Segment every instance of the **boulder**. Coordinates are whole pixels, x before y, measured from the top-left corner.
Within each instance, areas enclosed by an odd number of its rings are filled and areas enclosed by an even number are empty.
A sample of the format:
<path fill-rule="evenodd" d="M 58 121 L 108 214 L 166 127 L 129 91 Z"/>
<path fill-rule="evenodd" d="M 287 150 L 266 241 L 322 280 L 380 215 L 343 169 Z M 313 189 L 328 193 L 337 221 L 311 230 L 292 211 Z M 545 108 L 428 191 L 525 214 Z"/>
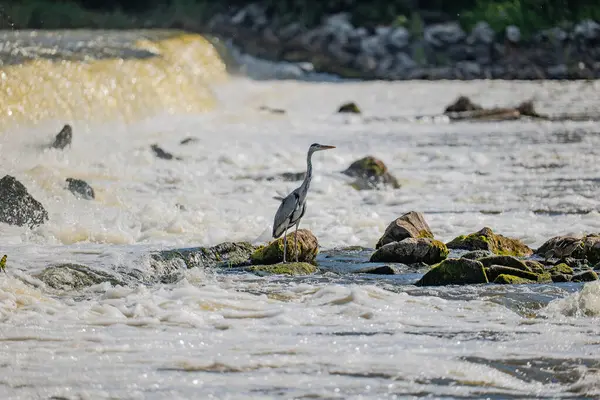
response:
<path fill-rule="evenodd" d="M 250 244 L 245 242 L 225 242 L 212 247 L 203 247 L 183 248 L 168 250 L 164 250 L 150 254 L 151 263 L 160 264 L 178 262 L 182 263 L 187 268 L 237 267 L 248 264 L 251 255 L 256 248 Z"/>
<path fill-rule="evenodd" d="M 531 249 L 519 240 L 506 237 L 495 233 L 489 227 L 484 227 L 481 231 L 467 235 L 457 237 L 447 244 L 448 249 L 481 250 L 487 250 L 499 255 L 528 256 L 534 252 Z"/>
<path fill-rule="evenodd" d="M 540 256 L 549 258 L 554 257 L 561 259 L 569 257 L 576 259 L 585 259 L 592 264 L 600 262 L 600 235 L 596 234 L 590 234 L 581 238 L 572 236 L 560 236 L 554 237 L 545 242 L 541 247 L 537 249 L 535 253 Z"/>
<path fill-rule="evenodd" d="M 431 238 L 414 238 L 410 237 L 400 241 L 388 243 L 380 247 L 370 258 L 370 262 L 395 262 L 409 264 L 422 262 L 431 265 L 439 262 L 445 259 L 449 253 L 444 243 Z"/>
<path fill-rule="evenodd" d="M 588 270 L 583 272 L 573 275 L 571 281 L 574 282 L 587 282 L 594 281 L 598 280 L 598 275 L 592 270 Z"/>
<path fill-rule="evenodd" d="M 356 178 L 352 185 L 355 189 L 360 190 L 376 189 L 382 186 L 388 186 L 395 189 L 400 188 L 400 185 L 395 177 L 389 173 L 386 165 L 382 161 L 370 156 L 368 156 L 354 162 L 345 170 L 341 172 L 348 176 Z"/>
<path fill-rule="evenodd" d="M 109 282 L 113 285 L 123 285 L 124 283 L 120 278 L 104 271 L 95 270 L 87 266 L 69 263 L 65 264 L 50 266 L 45 269 L 35 277 L 40 280 L 53 289 L 65 291 L 76 290 L 80 290 L 90 286 L 105 282 Z"/>
<path fill-rule="evenodd" d="M 40 202 L 33 198 L 28 192 L 25 186 L 12 176 L 6 174 L 0 181 L 0 222 L 20 226 L 28 225 L 31 227 L 42 224 L 48 220 L 48 214 Z"/>
<path fill-rule="evenodd" d="M 360 269 L 361 270 L 354 271 L 354 273 L 365 274 L 388 275 L 395 275 L 403 273 L 397 266 L 393 265 L 384 265 L 382 266 L 372 266 Z"/>
<path fill-rule="evenodd" d="M 596 40 L 600 38 L 600 25 L 598 22 L 588 19 L 583 21 L 576 25 L 574 29 L 574 33 L 575 37 L 583 39 L 583 40 L 592 41 Z"/>
<path fill-rule="evenodd" d="M 415 284 L 419 286 L 462 285 L 467 284 L 473 284 L 488 283 L 488 281 L 483 264 L 478 261 L 461 258 L 459 259 L 454 258 L 447 259 L 434 266 Z"/>
<path fill-rule="evenodd" d="M 292 262 L 290 263 L 285 263 L 265 265 L 256 265 L 245 268 L 246 270 L 261 276 L 270 275 L 309 275 L 314 273 L 318 270 L 315 265 L 305 262 Z"/>
<path fill-rule="evenodd" d="M 54 141 L 51 147 L 58 149 L 63 149 L 67 146 L 71 145 L 73 133 L 72 132 L 72 128 L 70 125 L 66 124 L 56 136 Z"/>
<path fill-rule="evenodd" d="M 349 113 L 360 114 L 361 112 L 360 108 L 358 107 L 356 103 L 352 102 L 348 102 L 343 104 L 339 107 L 337 112 L 340 113 Z"/>
<path fill-rule="evenodd" d="M 401 241 L 407 238 L 429 238 L 433 240 L 434 236 L 430 228 L 424 218 L 423 214 L 419 212 L 411 211 L 398 218 L 389 224 L 384 233 L 377 243 L 375 248 L 377 249 L 384 245 L 389 243 Z"/>
<path fill-rule="evenodd" d="M 72 192 L 76 196 L 87 200 L 91 200 L 95 198 L 95 193 L 93 188 L 86 182 L 82 180 L 73 178 L 66 178 L 67 186 L 68 190 Z"/>
<path fill-rule="evenodd" d="M 525 260 L 524 262 L 527 267 L 533 272 L 539 273 L 543 273 L 545 270 L 544 265 L 539 262 L 532 260 Z"/>
<path fill-rule="evenodd" d="M 529 280 L 533 282 L 550 282 L 551 280 L 550 274 L 547 273 L 543 274 L 537 274 L 530 271 L 523 270 L 515 268 L 498 265 L 493 265 L 486 269 L 486 275 L 490 281 L 494 281 L 498 276 L 503 275 L 508 275 L 523 278 Z"/>
<path fill-rule="evenodd" d="M 571 267 L 564 263 L 560 263 L 550 268 L 548 271 L 551 275 L 557 275 L 561 274 L 566 275 L 573 275 L 574 271 Z"/>
<path fill-rule="evenodd" d="M 554 274 L 556 275 L 551 275 L 552 281 L 556 283 L 570 282 L 573 276 L 572 275 L 562 274 Z"/>
<path fill-rule="evenodd" d="M 531 271 L 531 269 L 522 261 L 512 256 L 491 256 L 478 259 L 486 268 L 495 265 L 509 267 L 518 269 L 524 271 Z M 489 279 L 492 280 L 492 278 Z"/>
<path fill-rule="evenodd" d="M 284 238 L 282 237 L 264 246 L 259 247 L 251 254 L 250 258 L 253 265 L 266 265 L 275 264 L 283 261 Z M 298 261 L 309 262 L 313 262 L 318 252 L 318 242 L 316 237 L 309 230 L 303 229 L 297 230 L 298 252 Z M 286 261 L 295 261 L 294 233 L 293 231 L 287 234 L 287 244 Z"/>

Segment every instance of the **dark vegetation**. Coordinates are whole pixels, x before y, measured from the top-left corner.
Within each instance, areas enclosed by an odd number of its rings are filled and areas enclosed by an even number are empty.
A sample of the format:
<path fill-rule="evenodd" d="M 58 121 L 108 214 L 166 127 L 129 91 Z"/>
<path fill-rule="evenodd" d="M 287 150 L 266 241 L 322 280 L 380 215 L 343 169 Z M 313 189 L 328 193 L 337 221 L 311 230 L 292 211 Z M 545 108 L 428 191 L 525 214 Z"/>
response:
<path fill-rule="evenodd" d="M 417 20 L 431 23 L 449 20 L 459 20 L 467 30 L 478 21 L 485 20 L 498 32 L 509 25 L 517 25 L 524 34 L 549 27 L 562 26 L 588 18 L 600 21 L 600 3 L 587 0 L 353 0 L 256 0 L 268 9 L 267 15 L 284 23 L 298 21 L 310 26 L 318 24 L 324 15 L 349 11 L 356 26 L 374 26 L 378 24 L 408 25 Z M 1 24 L 2 29 L 19 28 L 54 29 L 59 28 L 179 28 L 183 27 L 201 30 L 202 26 L 214 13 L 232 10 L 253 2 L 247 0 L 45 0 L 0 0 Z"/>

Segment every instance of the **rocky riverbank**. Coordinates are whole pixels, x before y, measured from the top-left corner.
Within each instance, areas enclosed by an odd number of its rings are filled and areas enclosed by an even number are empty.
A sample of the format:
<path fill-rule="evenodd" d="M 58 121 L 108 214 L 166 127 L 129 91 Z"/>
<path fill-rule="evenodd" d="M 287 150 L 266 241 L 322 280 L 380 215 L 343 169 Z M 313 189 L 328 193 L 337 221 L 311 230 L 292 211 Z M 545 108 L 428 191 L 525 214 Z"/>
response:
<path fill-rule="evenodd" d="M 245 53 L 268 60 L 311 63 L 318 72 L 332 73 L 346 78 L 396 80 L 423 79 L 519 79 L 524 80 L 547 79 L 587 79 L 600 78 L 600 23 L 590 20 L 583 21 L 568 29 L 557 27 L 539 32 L 531 37 L 524 37 L 516 26 L 510 26 L 503 32 L 494 32 L 487 22 L 481 21 L 468 33 L 456 21 L 425 25 L 420 20 L 412 21 L 406 26 L 379 26 L 375 28 L 355 27 L 350 21 L 350 15 L 342 13 L 325 17 L 319 26 L 309 28 L 297 22 L 284 24 L 268 17 L 265 9 L 255 3 L 242 8 L 214 16 L 205 28 L 209 33 L 230 40 Z"/>

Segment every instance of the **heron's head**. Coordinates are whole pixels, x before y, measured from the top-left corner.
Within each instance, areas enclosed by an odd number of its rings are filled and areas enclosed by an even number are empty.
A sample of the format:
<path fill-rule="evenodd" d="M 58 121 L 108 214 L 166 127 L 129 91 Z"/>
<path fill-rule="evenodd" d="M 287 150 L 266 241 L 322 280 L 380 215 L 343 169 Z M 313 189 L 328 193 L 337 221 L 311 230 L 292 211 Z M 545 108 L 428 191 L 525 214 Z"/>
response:
<path fill-rule="evenodd" d="M 324 150 L 336 148 L 334 147 L 336 146 L 317 144 L 319 143 L 314 143 L 310 146 L 309 151 L 312 152 Z"/>

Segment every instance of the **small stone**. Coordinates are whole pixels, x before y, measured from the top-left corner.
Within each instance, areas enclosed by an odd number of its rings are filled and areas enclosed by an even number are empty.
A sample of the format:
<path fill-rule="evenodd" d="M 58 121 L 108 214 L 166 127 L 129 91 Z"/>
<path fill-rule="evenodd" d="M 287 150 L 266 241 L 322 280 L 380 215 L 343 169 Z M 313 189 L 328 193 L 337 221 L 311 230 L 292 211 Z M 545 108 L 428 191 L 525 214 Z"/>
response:
<path fill-rule="evenodd" d="M 71 145 L 73 133 L 70 125 L 66 124 L 56 136 L 54 141 L 51 147 L 58 149 L 63 149 L 67 146 Z"/>
<path fill-rule="evenodd" d="M 94 270 L 87 266 L 75 264 L 62 264 L 45 268 L 41 273 L 36 276 L 36 277 L 50 287 L 59 290 L 67 291 L 74 290 L 80 290 L 93 285 L 105 282 L 109 282 L 113 285 L 124 285 L 124 282 L 114 275 L 102 271 Z"/>
<path fill-rule="evenodd" d="M 192 143 L 200 141 L 197 138 L 193 137 L 188 137 L 180 141 L 180 144 L 183 145 L 189 144 Z"/>
<path fill-rule="evenodd" d="M 237 267 L 249 264 L 250 255 L 257 249 L 247 242 L 224 242 L 212 247 L 202 247 L 180 248 L 164 250 L 150 254 L 151 263 L 158 265 L 165 265 L 173 262 L 182 263 L 187 268 L 226 268 Z"/>
<path fill-rule="evenodd" d="M 367 267 L 353 272 L 355 273 L 366 274 L 389 275 L 395 275 L 403 273 L 397 266 L 391 265 L 384 265 L 382 266 L 377 266 Z"/>
<path fill-rule="evenodd" d="M 471 36 L 474 42 L 484 43 L 486 44 L 490 44 L 494 42 L 495 34 L 494 30 L 490 26 L 487 22 L 483 21 L 479 21 L 474 27 L 471 33 Z"/>
<path fill-rule="evenodd" d="M 462 259 L 447 259 L 434 266 L 415 284 L 419 286 L 461 285 L 468 284 L 473 284 L 488 283 L 488 281 L 483 264 L 478 261 L 461 258 Z"/>
<path fill-rule="evenodd" d="M 73 178 L 66 178 L 67 186 L 68 190 L 72 192 L 76 196 L 87 200 L 91 200 L 95 198 L 94 189 L 86 182 L 82 180 Z"/>
<path fill-rule="evenodd" d="M 407 238 L 429 238 L 433 240 L 434 236 L 422 213 L 413 211 L 404 214 L 389 224 L 384 233 L 377 243 L 375 248 L 377 249 L 389 243 L 402 241 Z"/>
<path fill-rule="evenodd" d="M 245 268 L 249 271 L 261 276 L 270 275 L 290 275 L 294 276 L 299 275 L 309 275 L 314 273 L 318 270 L 315 265 L 305 262 L 293 262 L 289 263 L 285 263 L 265 265 L 255 265 Z"/>
<path fill-rule="evenodd" d="M 266 245 L 260 247 L 254 251 L 250 257 L 253 264 L 261 265 L 274 264 L 283 261 L 284 238 L 283 237 L 273 241 Z M 300 228 L 297 232 L 298 256 L 298 261 L 309 262 L 313 262 L 318 252 L 318 242 L 316 237 L 308 230 Z M 287 236 L 286 260 L 295 260 L 296 254 L 296 250 L 294 246 L 294 232 L 290 232 Z"/>
<path fill-rule="evenodd" d="M 156 144 L 154 144 L 150 146 L 153 152 L 154 152 L 155 156 L 161 159 L 169 160 L 176 159 L 181 159 L 178 157 L 176 157 L 172 154 L 164 150 Z"/>
<path fill-rule="evenodd" d="M 396 50 L 401 50 L 405 49 L 408 45 L 410 41 L 410 34 L 406 28 L 402 27 L 397 27 L 392 30 L 387 39 L 389 45 Z"/>
<path fill-rule="evenodd" d="M 361 111 L 355 102 L 349 102 L 343 104 L 339 107 L 337 112 L 340 113 L 350 113 L 359 114 L 362 112 Z"/>
<path fill-rule="evenodd" d="M 552 281 L 556 283 L 569 282 L 571 281 L 572 277 L 572 275 L 562 274 L 554 274 L 556 275 L 551 275 Z"/>
<path fill-rule="evenodd" d="M 507 40 L 513 43 L 517 43 L 520 41 L 521 37 L 521 33 L 519 28 L 513 25 L 509 25 L 511 26 L 507 26 L 505 32 Z"/>
<path fill-rule="evenodd" d="M 28 225 L 32 227 L 42 224 L 48 220 L 48 214 L 43 205 L 29 194 L 25 186 L 12 176 L 6 174 L 0 181 L 0 222 L 13 225 L 21 226 Z"/>
<path fill-rule="evenodd" d="M 461 112 L 481 110 L 484 109 L 480 105 L 473 103 L 468 97 L 464 96 L 459 96 L 453 103 L 446 107 L 445 113 L 454 112 Z"/>
<path fill-rule="evenodd" d="M 395 262 L 409 264 L 422 262 L 431 265 L 439 262 L 446 258 L 448 254 L 448 250 L 442 242 L 428 238 L 415 238 L 409 237 L 401 241 L 389 243 L 379 248 L 370 258 L 370 262 Z"/>
<path fill-rule="evenodd" d="M 525 260 L 524 262 L 531 271 L 537 273 L 541 273 L 545 272 L 545 270 L 544 265 L 539 262 L 532 260 Z"/>
<path fill-rule="evenodd" d="M 588 270 L 577 274 L 572 277 L 571 281 L 574 282 L 587 282 L 594 281 L 598 280 L 598 275 L 592 270 Z"/>

